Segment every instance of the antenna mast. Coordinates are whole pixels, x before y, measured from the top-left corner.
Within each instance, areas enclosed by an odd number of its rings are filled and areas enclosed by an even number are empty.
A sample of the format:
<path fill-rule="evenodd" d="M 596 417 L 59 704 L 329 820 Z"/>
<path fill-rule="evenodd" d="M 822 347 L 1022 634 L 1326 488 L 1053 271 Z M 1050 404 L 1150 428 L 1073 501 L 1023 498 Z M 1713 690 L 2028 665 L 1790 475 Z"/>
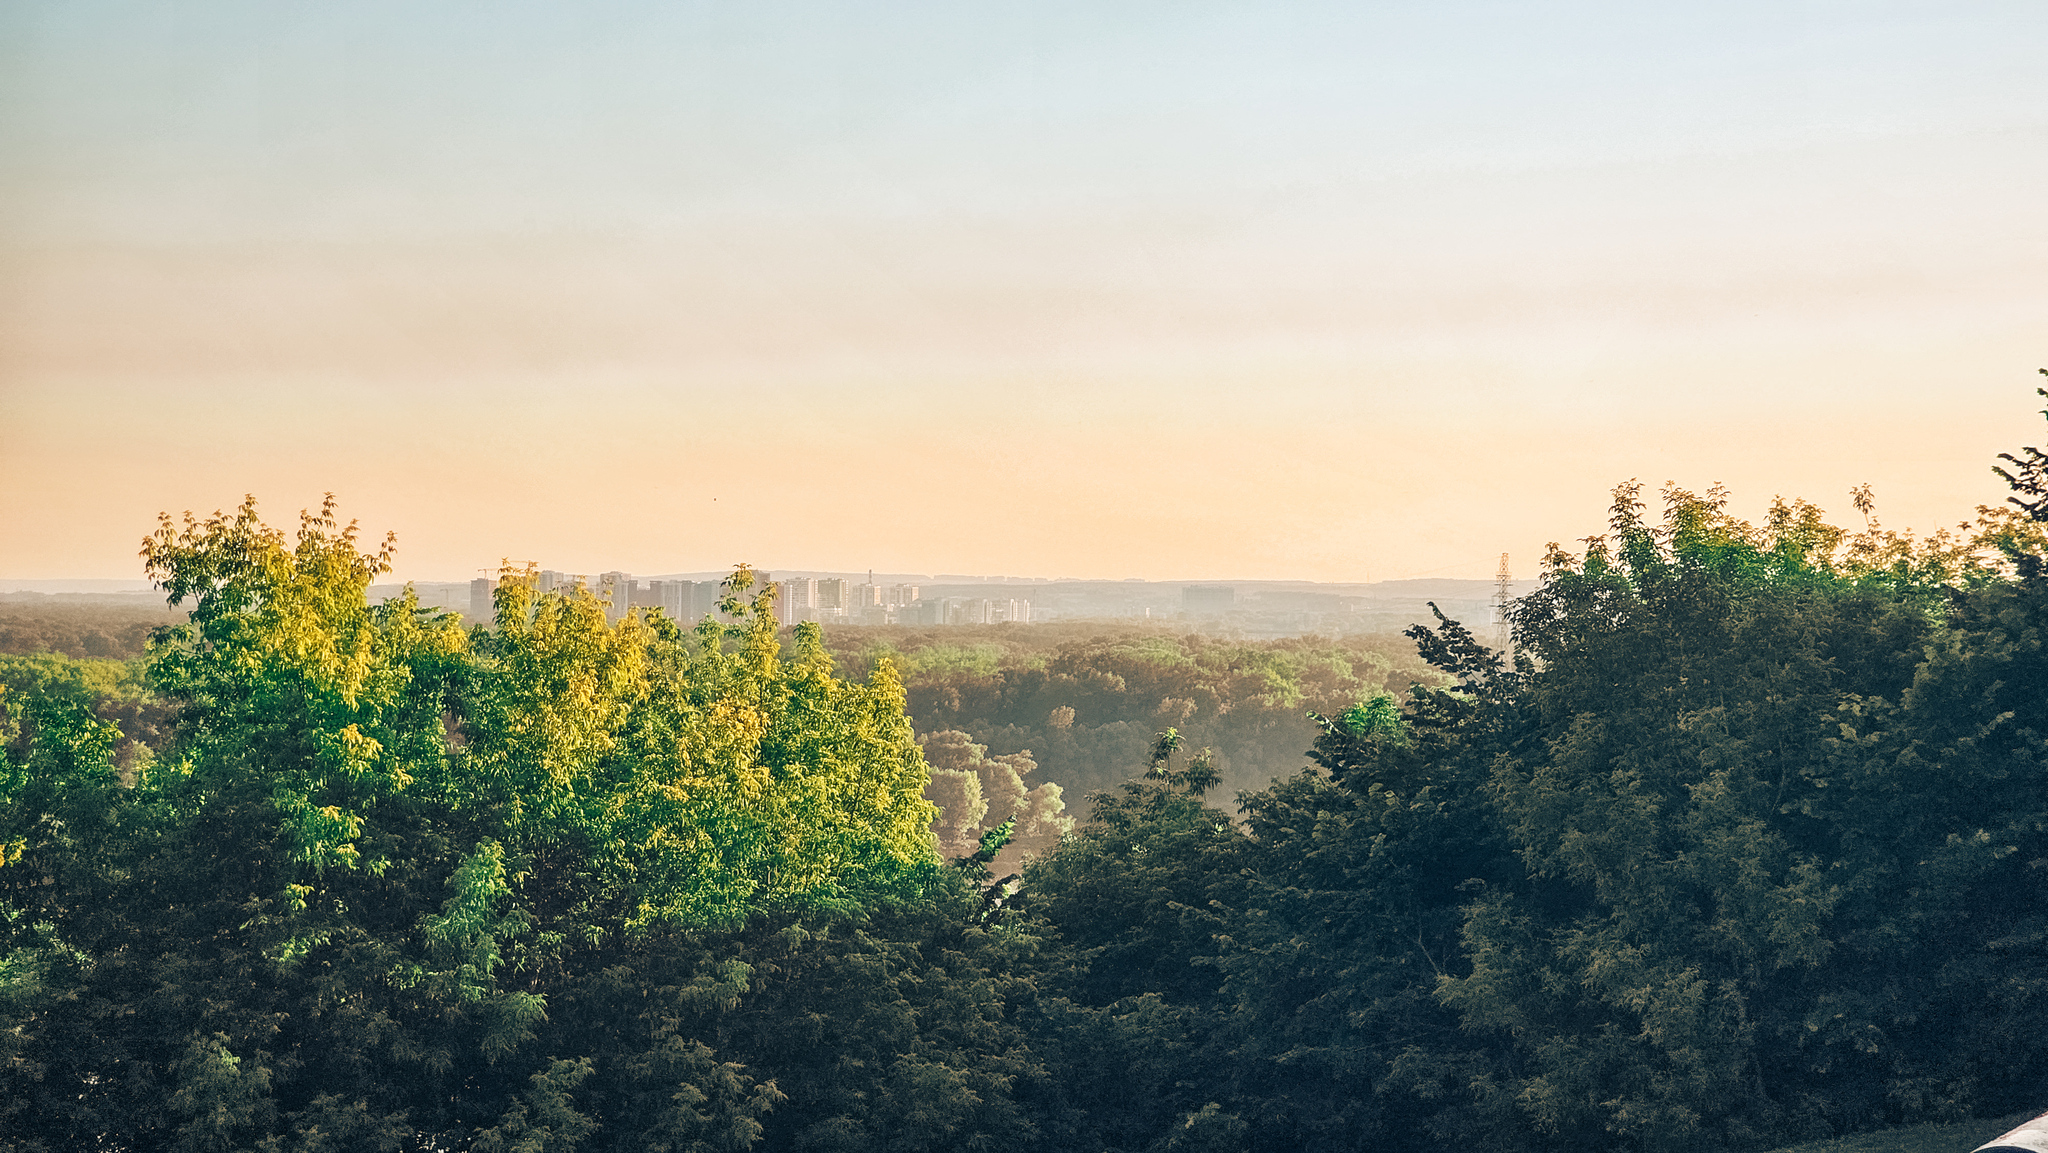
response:
<path fill-rule="evenodd" d="M 1496 633 L 1496 647 L 1505 652 L 1510 644 L 1510 630 L 1507 613 L 1511 600 L 1510 590 L 1512 579 L 1508 553 L 1502 552 L 1496 574 L 1496 592 L 1493 603 Z"/>

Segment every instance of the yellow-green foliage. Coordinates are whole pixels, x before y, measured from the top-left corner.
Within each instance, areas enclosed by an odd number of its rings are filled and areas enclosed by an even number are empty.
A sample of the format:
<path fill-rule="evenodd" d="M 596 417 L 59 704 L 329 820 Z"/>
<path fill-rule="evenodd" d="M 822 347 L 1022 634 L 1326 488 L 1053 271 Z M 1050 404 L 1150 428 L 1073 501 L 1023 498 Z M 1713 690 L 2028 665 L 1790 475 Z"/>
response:
<path fill-rule="evenodd" d="M 175 704 L 150 687 L 144 661 L 68 657 L 45 651 L 31 655 L 0 655 L 0 712 L 9 698 L 18 703 L 36 699 L 65 701 L 89 711 L 118 730 L 115 760 L 128 769 L 148 757 L 147 749 L 161 743 L 167 731 Z M 0 740 L 7 739 L 4 721 L 0 721 Z"/>
<path fill-rule="evenodd" d="M 768 600 L 738 603 L 754 576 L 741 567 L 722 616 L 687 633 L 657 614 L 612 616 L 589 594 L 537 595 L 531 573 L 505 573 L 492 626 L 470 628 L 406 595 L 372 607 L 364 594 L 389 561 L 323 506 L 289 534 L 264 525 L 251 501 L 230 513 L 165 522 L 144 546 L 148 571 L 191 618 L 158 638 L 146 668 L 49 656 L 0 659 L 0 1148 L 568 1148 L 602 1130 L 608 1148 L 738 1150 L 753 1144 L 782 1091 L 711 1045 L 773 1055 L 784 1071 L 813 1059 L 816 1012 L 799 1000 L 764 1022 L 741 1008 L 795 968 L 843 962 L 880 980 L 851 990 L 829 1049 L 867 1054 L 851 1064 L 856 1084 L 904 1034 L 950 1061 L 988 1108 L 927 1094 L 860 1125 L 894 1133 L 899 1115 L 940 1110 L 988 1134 L 1017 1128 L 1004 1087 L 1031 1063 L 1002 1059 L 1005 1005 L 947 985 L 970 954 L 1000 965 L 1002 942 L 961 941 L 976 895 L 936 860 L 926 771 L 893 669 L 882 663 L 860 684 L 836 678 L 814 628 L 800 631 L 785 657 Z M 177 719 L 158 756 L 121 761 L 123 732 L 107 709 L 143 705 Z M 831 929 L 895 919 L 949 934 L 942 970 L 892 943 Z"/>
<path fill-rule="evenodd" d="M 863 685 L 837 680 L 813 630 L 799 636 L 794 659 L 782 661 L 766 600 L 686 634 L 657 614 L 612 620 L 591 594 L 537 595 L 532 573 L 507 572 L 497 595 L 495 629 L 465 633 L 452 617 L 420 609 L 410 597 L 368 608 L 363 594 L 390 554 L 359 552 L 354 525 L 338 527 L 330 508 L 304 516 L 296 541 L 261 523 L 251 502 L 231 514 L 164 524 L 146 546 L 149 569 L 173 596 L 196 599 L 192 620 L 158 648 L 152 670 L 159 684 L 193 703 L 195 723 L 146 783 L 183 791 L 190 806 L 241 788 L 267 795 L 298 864 L 279 885 L 312 886 L 326 870 L 384 869 L 373 830 L 384 814 L 455 822 L 479 843 L 502 843 L 509 855 L 507 901 L 533 903 L 564 922 L 553 930 L 583 937 L 656 925 L 738 921 L 757 908 L 845 903 L 901 890 L 934 866 L 925 766 L 903 713 L 901 685 L 885 664 Z"/>
<path fill-rule="evenodd" d="M 767 603 L 750 606 L 735 626 L 709 621 L 688 634 L 657 614 L 611 622 L 591 595 L 535 596 L 529 574 L 502 581 L 495 629 L 473 663 L 477 686 L 462 700 L 464 749 L 455 761 L 455 780 L 481 793 L 455 802 L 490 806 L 515 836 L 522 830 L 549 842 L 578 841 L 611 892 L 630 902 L 628 926 L 737 920 L 753 908 L 847 901 L 902 886 L 933 863 L 924 764 L 902 712 L 902 689 L 885 664 L 863 686 L 836 679 L 812 628 L 800 632 L 793 660 L 782 661 Z"/>

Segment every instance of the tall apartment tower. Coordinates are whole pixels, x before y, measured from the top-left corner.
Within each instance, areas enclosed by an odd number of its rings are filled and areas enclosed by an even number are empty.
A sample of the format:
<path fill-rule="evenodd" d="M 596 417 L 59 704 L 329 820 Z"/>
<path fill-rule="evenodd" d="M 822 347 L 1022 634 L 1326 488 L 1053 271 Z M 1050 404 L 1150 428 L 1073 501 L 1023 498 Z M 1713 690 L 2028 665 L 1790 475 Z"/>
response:
<path fill-rule="evenodd" d="M 793 624 L 800 621 L 817 619 L 816 602 L 818 581 L 814 578 L 789 577 L 777 582 L 779 586 L 776 607 L 778 618 L 783 624 Z"/>
<path fill-rule="evenodd" d="M 718 603 L 722 593 L 718 583 L 714 581 L 695 582 L 694 596 L 693 619 L 697 620 L 716 615 Z"/>
<path fill-rule="evenodd" d="M 648 583 L 648 595 L 643 599 L 649 604 L 660 609 L 671 620 L 686 626 L 694 623 L 701 614 L 696 613 L 696 582 L 679 580 L 655 580 Z"/>
<path fill-rule="evenodd" d="M 903 583 L 885 586 L 871 583 L 858 586 L 854 591 L 854 602 L 857 607 L 863 609 L 873 608 L 896 609 L 910 605 L 920 600 L 921 594 L 920 586 Z"/>
<path fill-rule="evenodd" d="M 494 601 L 493 594 L 496 582 L 488 578 L 478 578 L 470 581 L 468 619 L 470 624 L 490 625 L 494 619 Z"/>
<path fill-rule="evenodd" d="M 839 577 L 816 580 L 815 603 L 819 619 L 837 619 L 845 617 L 850 607 L 849 583 Z"/>
<path fill-rule="evenodd" d="M 628 572 L 612 571 L 600 574 L 598 594 L 601 601 L 605 602 L 605 610 L 608 621 L 616 623 L 627 614 L 631 606 L 633 592 L 637 584 Z"/>

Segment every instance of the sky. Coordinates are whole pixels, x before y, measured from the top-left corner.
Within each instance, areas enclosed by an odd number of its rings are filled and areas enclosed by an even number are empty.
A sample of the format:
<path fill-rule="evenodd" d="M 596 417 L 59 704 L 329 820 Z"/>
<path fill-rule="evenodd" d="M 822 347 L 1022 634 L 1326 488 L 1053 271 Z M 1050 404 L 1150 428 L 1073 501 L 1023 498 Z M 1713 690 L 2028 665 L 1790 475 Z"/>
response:
<path fill-rule="evenodd" d="M 1848 489 L 1870 482 L 1887 526 L 1932 529 L 2003 498 L 1994 455 L 2044 440 L 2035 369 L 2048 363 L 2048 9 L 2035 0 L 1712 4 L 1403 2 L 584 3 L 16 0 L 0 8 L 0 578 L 140 577 L 135 551 L 159 512 L 231 507 L 250 492 L 276 524 L 331 492 L 371 532 L 397 531 L 399 579 L 463 580 L 506 559 L 576 572 L 779 568 L 1126 578 L 1373 580 L 1491 575 L 1502 551 L 1528 576 L 1546 543 L 1600 532 L 1614 484 L 1728 485 L 1745 517 L 1778 495 L 1807 497 L 1849 523 Z"/>

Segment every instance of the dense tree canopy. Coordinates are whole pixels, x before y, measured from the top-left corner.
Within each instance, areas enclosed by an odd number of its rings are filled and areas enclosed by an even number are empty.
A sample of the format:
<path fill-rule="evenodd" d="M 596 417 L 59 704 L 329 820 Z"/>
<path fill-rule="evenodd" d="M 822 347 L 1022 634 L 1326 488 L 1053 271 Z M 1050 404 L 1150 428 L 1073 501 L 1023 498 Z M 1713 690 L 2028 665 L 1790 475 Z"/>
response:
<path fill-rule="evenodd" d="M 1105 800 L 1075 844 L 1026 873 L 1033 902 L 1083 965 L 1068 990 L 1110 1010 L 1147 995 L 1200 1028 L 1212 1071 L 1164 1089 L 1173 1116 L 1233 1119 L 1247 1148 L 1351 1149 L 1365 1145 L 1647 1149 L 1749 1148 L 1890 1121 L 2037 1105 L 2048 1060 L 2029 1039 L 2048 1026 L 2038 973 L 2048 906 L 2033 880 L 2048 857 L 2041 623 L 2048 585 L 2011 576 L 2039 542 L 2033 522 L 1987 510 L 1975 530 L 1918 541 L 1876 527 L 1854 535 L 1829 527 L 1812 506 L 1780 503 L 1762 527 L 1729 518 L 1722 495 L 1667 490 L 1661 524 L 1647 521 L 1635 485 L 1618 490 L 1613 531 L 1577 557 L 1555 550 L 1542 589 L 1516 606 L 1512 657 L 1488 649 L 1457 621 L 1416 633 L 1424 655 L 1456 680 L 1450 689 L 1419 688 L 1400 716 L 1372 701 L 1325 722 L 1315 770 L 1242 799 L 1242 834 L 1205 809 L 1217 840 L 1197 854 L 1164 850 L 1161 841 L 1206 824 L 1184 796 Z M 1151 905 L 1141 913 L 1090 897 L 1107 875 L 1139 878 Z"/>
<path fill-rule="evenodd" d="M 1575 555 L 1553 547 L 1541 588 L 1514 606 L 1506 653 L 1451 619 L 1411 635 L 1431 675 L 1394 686 L 1393 665 L 1277 648 L 1265 673 L 1250 650 L 1184 638 L 1061 640 L 1049 655 L 908 653 L 910 688 L 880 651 L 841 656 L 866 676 L 844 680 L 814 628 L 780 638 L 742 567 L 724 613 L 686 633 L 654 611 L 612 621 L 588 595 L 540 596 L 527 574 L 507 572 L 490 627 L 362 594 L 387 559 L 323 509 L 288 538 L 243 509 L 161 528 L 145 556 L 190 620 L 159 635 L 146 668 L 43 654 L 0 662 L 0 1150 L 1340 1150 L 1450 1146 L 1529 1151 L 1750 1149 L 1886 1123 L 2042 1106 L 2048 1013 L 2048 584 L 2038 452 L 2009 460 L 2023 502 L 1922 540 L 1879 527 L 1867 488 L 1852 495 L 1863 529 L 1836 528 L 1812 505 L 1779 501 L 1757 526 L 1730 517 L 1725 494 L 1667 489 L 1654 517 L 1634 484 L 1617 489 L 1612 526 Z M 1145 739 L 1069 828 L 1035 750 L 989 751 L 991 719 L 1043 715 L 1037 743 L 1156 693 Z M 1219 806 L 1226 716 L 1302 712 L 1315 746 L 1301 771 Z M 914 728 L 909 709 L 951 691 L 972 723 Z"/>
<path fill-rule="evenodd" d="M 370 1147 L 397 1133 L 468 1134 L 482 1149 L 542 1122 L 575 1130 L 569 1099 L 598 1066 L 612 1084 L 629 1069 L 703 1074 L 742 1112 L 764 1110 L 774 1095 L 656 1028 L 642 1053 L 537 1051 L 556 1019 L 551 1002 L 581 996 L 595 965 L 692 931 L 734 931 L 763 916 L 799 916 L 921 898 L 936 874 L 924 767 L 886 668 L 861 686 L 834 679 L 814 633 L 798 637 L 795 660 L 783 662 L 767 605 L 730 604 L 732 621 L 685 634 L 657 616 L 611 624 L 590 596 L 536 597 L 520 573 L 502 582 L 495 629 L 470 631 L 405 599 L 370 608 L 363 590 L 387 562 L 323 509 L 288 540 L 245 505 L 235 513 L 163 526 L 145 548 L 150 571 L 192 619 L 161 637 L 148 669 L 153 691 L 180 703 L 172 736 L 122 781 L 116 726 L 92 714 L 54 674 L 11 712 L 0 885 L 15 940 L 6 962 L 14 1006 L 7 1128 L 50 1147 L 243 1147 L 265 1134 L 359 1132 Z M 670 1106 L 628 1108 L 653 1128 L 678 1124 Z M 724 959 L 697 977 L 733 981 L 747 966 Z"/>
<path fill-rule="evenodd" d="M 1443 684 L 1442 673 L 1420 659 L 1411 641 L 1392 634 L 1329 638 L 1308 636 L 1265 641 L 1225 640 L 1140 625 L 1061 624 L 920 630 L 904 628 L 845 630 L 826 638 L 841 665 L 858 671 L 886 658 L 900 669 L 912 718 L 921 733 L 956 729 L 997 755 L 1031 754 L 1041 780 L 1057 782 L 1071 799 L 1116 786 L 1142 771 L 1157 732 L 1175 727 L 1192 746 L 1209 748 L 1228 788 L 1256 790 L 1299 769 L 1316 732 L 1307 712 L 1334 713 L 1377 693 L 1406 694 L 1411 683 Z"/>

